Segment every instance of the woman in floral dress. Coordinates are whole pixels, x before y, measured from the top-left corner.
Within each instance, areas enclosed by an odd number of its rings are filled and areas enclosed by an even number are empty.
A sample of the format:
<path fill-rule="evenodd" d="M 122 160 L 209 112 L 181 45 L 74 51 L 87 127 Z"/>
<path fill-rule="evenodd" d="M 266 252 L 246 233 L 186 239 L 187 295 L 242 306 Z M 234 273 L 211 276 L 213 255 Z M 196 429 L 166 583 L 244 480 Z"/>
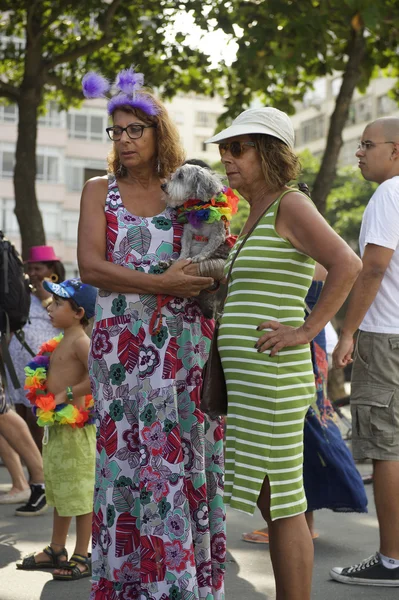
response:
<path fill-rule="evenodd" d="M 175 262 L 164 274 L 158 263 L 179 257 L 182 227 L 177 221 L 173 210 L 165 207 L 160 186 L 162 180 L 181 164 L 183 157 L 177 134 L 162 104 L 146 91 L 129 96 L 120 94 L 110 100 L 109 109 L 114 124 L 108 133 L 114 143 L 110 158 L 110 177 L 89 180 L 83 191 L 79 237 L 79 263 L 82 279 L 100 288 L 91 346 L 90 369 L 98 429 L 93 535 L 93 583 L 91 600 L 224 600 L 225 518 L 223 502 L 223 436 L 220 421 L 208 421 L 198 407 L 203 365 L 207 358 L 214 323 L 203 317 L 193 297 L 212 283 L 212 279 L 198 277 L 189 261 Z"/>

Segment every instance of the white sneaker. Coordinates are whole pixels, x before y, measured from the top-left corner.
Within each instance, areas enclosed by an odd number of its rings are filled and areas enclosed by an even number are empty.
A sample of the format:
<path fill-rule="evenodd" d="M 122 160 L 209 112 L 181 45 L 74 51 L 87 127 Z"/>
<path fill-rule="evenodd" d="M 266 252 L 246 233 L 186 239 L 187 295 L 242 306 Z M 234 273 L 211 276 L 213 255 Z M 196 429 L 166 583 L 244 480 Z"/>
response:
<path fill-rule="evenodd" d="M 31 492 L 30 488 L 19 492 L 13 493 L 9 492 L 0 496 L 0 505 L 9 504 L 21 504 L 27 502 L 29 499 Z"/>

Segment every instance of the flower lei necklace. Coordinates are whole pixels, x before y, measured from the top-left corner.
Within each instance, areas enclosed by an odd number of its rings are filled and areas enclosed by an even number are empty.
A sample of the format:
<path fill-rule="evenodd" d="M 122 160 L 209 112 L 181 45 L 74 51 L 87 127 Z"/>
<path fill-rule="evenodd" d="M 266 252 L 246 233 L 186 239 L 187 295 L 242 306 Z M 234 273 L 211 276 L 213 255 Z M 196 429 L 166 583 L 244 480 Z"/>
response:
<path fill-rule="evenodd" d="M 38 425 L 43 427 L 57 424 L 80 428 L 87 424 L 93 422 L 91 418 L 91 408 L 94 404 L 92 395 L 85 395 L 85 408 L 79 408 L 72 404 L 63 403 L 58 405 L 55 404 L 55 396 L 47 391 L 46 384 L 51 355 L 57 347 L 63 338 L 63 333 L 59 335 L 44 343 L 37 354 L 25 369 L 25 389 L 28 390 L 26 395 L 33 407 L 33 411 L 37 419 Z"/>
<path fill-rule="evenodd" d="M 182 223 L 189 223 L 195 228 L 200 228 L 203 223 L 212 223 L 223 219 L 226 223 L 230 221 L 233 214 L 237 213 L 239 199 L 234 193 L 232 189 L 224 185 L 222 190 L 210 200 L 203 202 L 197 199 L 189 199 L 181 206 L 177 208 L 177 220 Z"/>

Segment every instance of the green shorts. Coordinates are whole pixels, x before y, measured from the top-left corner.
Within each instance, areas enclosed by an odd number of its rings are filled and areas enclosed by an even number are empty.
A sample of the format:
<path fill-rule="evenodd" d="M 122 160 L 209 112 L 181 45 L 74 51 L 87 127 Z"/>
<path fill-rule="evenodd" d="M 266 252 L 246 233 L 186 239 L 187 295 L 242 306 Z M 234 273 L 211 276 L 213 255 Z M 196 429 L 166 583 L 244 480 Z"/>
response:
<path fill-rule="evenodd" d="M 76 516 L 90 513 L 93 509 L 93 500 L 95 476 L 95 465 L 96 431 L 95 425 L 88 425 L 82 428 L 73 428 L 67 425 L 55 425 L 48 428 L 48 443 L 43 446 L 43 461 L 47 504 L 55 507 L 60 516 Z"/>
<path fill-rule="evenodd" d="M 351 393 L 352 433 L 352 452 L 355 459 L 360 460 L 369 459 L 391 461 L 399 461 L 399 335 L 393 334 L 372 333 L 360 331 L 357 339 L 352 370 Z"/>

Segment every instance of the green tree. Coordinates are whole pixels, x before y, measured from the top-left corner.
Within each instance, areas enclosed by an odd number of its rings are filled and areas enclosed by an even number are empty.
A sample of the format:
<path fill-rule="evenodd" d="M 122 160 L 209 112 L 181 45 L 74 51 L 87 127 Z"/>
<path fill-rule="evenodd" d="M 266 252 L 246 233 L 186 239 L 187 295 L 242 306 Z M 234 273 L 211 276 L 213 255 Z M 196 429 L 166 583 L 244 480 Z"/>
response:
<path fill-rule="evenodd" d="M 320 211 L 325 213 L 327 197 L 335 179 L 339 151 L 342 145 L 342 131 L 348 118 L 350 105 L 355 88 L 364 91 L 377 69 L 398 68 L 397 35 L 399 24 L 399 0 L 268 0 L 230 0 L 218 3 L 209 0 L 211 7 L 209 14 L 225 32 L 236 36 L 238 44 L 237 57 L 231 67 L 225 68 L 229 94 L 227 100 L 227 119 L 236 116 L 244 107 L 248 107 L 256 94 L 265 103 L 293 113 L 295 101 L 301 101 L 316 79 L 333 73 L 342 76 L 342 82 L 330 120 L 325 153 L 313 185 L 312 196 Z"/>
<path fill-rule="evenodd" d="M 172 40 L 168 26 L 173 22 L 179 9 L 192 10 L 201 17 L 201 4 L 194 0 L 182 0 L 178 3 L 171 0 L 84 0 L 0 0 L 0 6 L 3 12 L 0 18 L 0 97 L 18 105 L 18 135 L 16 147 L 14 176 L 15 210 L 21 232 L 23 256 L 27 256 L 29 246 L 45 244 L 45 234 L 35 191 L 37 123 L 48 99 L 55 99 L 63 109 L 82 100 L 81 79 L 89 69 L 99 70 L 112 80 L 118 71 L 133 64 L 138 65 L 145 74 L 147 85 L 162 86 L 163 96 L 170 97 L 178 89 L 199 91 L 207 93 L 211 91 L 211 73 L 208 58 L 184 44 L 185 35 L 179 32 Z"/>

